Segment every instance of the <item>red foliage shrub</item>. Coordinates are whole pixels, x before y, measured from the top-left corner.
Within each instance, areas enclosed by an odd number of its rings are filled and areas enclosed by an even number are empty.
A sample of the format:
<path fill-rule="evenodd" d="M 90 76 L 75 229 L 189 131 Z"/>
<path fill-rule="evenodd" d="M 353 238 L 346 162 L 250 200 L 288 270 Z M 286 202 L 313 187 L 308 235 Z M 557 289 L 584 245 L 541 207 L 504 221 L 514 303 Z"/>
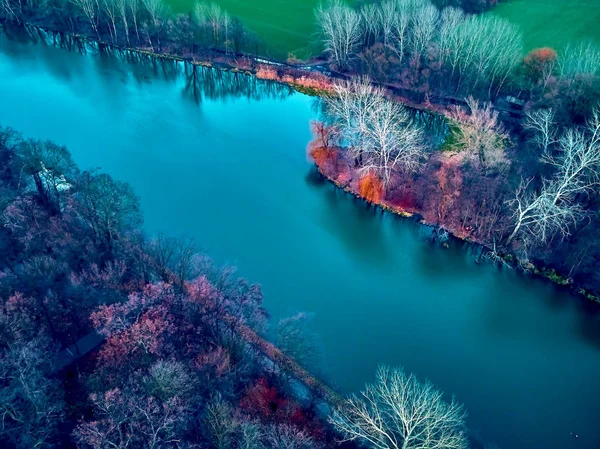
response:
<path fill-rule="evenodd" d="M 543 78 L 551 75 L 553 67 L 557 60 L 557 53 L 554 49 L 547 47 L 534 49 L 525 57 L 523 61 L 527 75 L 534 81 L 537 82 Z"/>
<path fill-rule="evenodd" d="M 276 70 L 272 68 L 267 66 L 261 65 L 258 69 L 256 73 L 256 77 L 260 79 L 279 81 L 279 76 Z"/>
<path fill-rule="evenodd" d="M 134 323 L 128 328 L 109 336 L 106 343 L 99 352 L 99 361 L 103 366 L 116 368 L 120 367 L 136 358 L 151 354 L 156 355 L 160 354 L 163 348 L 166 333 L 172 330 L 172 326 L 165 317 L 164 311 L 158 309 L 146 312 Z"/>
<path fill-rule="evenodd" d="M 373 203 L 378 204 L 382 201 L 385 195 L 385 189 L 382 182 L 376 174 L 372 172 L 370 172 L 361 177 L 359 184 L 359 194 L 368 201 Z"/>
<path fill-rule="evenodd" d="M 232 363 L 230 354 L 226 349 L 221 346 L 219 346 L 208 352 L 198 355 L 194 361 L 194 366 L 198 369 L 206 371 L 213 372 L 216 377 L 220 377 L 229 372 Z"/>
<path fill-rule="evenodd" d="M 416 210 L 416 205 L 415 200 L 413 196 L 409 194 L 405 194 L 401 195 L 397 195 L 391 200 L 386 202 L 395 209 L 402 211 L 410 212 Z"/>
<path fill-rule="evenodd" d="M 352 179 L 352 174 L 350 170 L 342 170 L 338 175 L 336 179 L 336 182 L 344 186 L 346 186 Z"/>
<path fill-rule="evenodd" d="M 265 378 L 260 378 L 257 382 L 248 389 L 245 396 L 240 400 L 240 405 L 243 410 L 252 416 L 256 416 L 265 420 L 274 419 L 280 410 L 285 406 L 286 400 L 278 395 L 276 387 L 271 387 Z"/>
<path fill-rule="evenodd" d="M 264 378 L 260 378 L 257 382 L 248 389 L 245 396 L 241 399 L 240 404 L 241 408 L 251 416 L 265 420 L 274 420 L 280 422 L 292 423 L 298 426 L 302 427 L 306 425 L 307 420 L 306 416 L 298 404 L 295 401 L 282 397 L 275 387 L 270 386 L 268 381 Z"/>
<path fill-rule="evenodd" d="M 264 378 L 260 378 L 257 382 L 248 389 L 245 396 L 240 400 L 240 406 L 245 413 L 254 418 L 264 421 L 269 421 L 284 424 L 289 424 L 308 433 L 314 440 L 319 440 L 324 437 L 325 431 L 320 422 L 313 416 L 308 416 L 296 401 L 284 398 L 275 387 L 270 386 L 269 382 Z"/>

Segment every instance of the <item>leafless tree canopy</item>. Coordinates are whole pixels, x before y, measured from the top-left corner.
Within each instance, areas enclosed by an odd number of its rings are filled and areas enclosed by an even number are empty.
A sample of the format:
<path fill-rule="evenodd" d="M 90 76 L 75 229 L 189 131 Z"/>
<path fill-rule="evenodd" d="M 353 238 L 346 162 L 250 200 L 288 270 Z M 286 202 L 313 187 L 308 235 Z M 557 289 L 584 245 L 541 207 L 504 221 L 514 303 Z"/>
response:
<path fill-rule="evenodd" d="M 210 38 L 215 46 L 223 45 L 227 51 L 229 49 L 230 37 L 229 35 L 232 24 L 232 17 L 216 3 L 203 3 L 201 2 L 196 4 L 194 11 L 194 15 L 197 23 L 204 32 L 210 35 Z"/>
<path fill-rule="evenodd" d="M 320 5 L 316 12 L 317 18 L 321 31 L 324 48 L 331 53 L 334 61 L 340 67 L 345 68 L 355 54 L 357 48 L 360 41 L 363 29 L 360 15 L 353 9 L 340 0 L 335 0 L 326 7 Z"/>
<path fill-rule="evenodd" d="M 367 386 L 358 397 L 353 396 L 332 414 L 331 421 L 344 437 L 344 441 L 358 440 L 375 449 L 467 449 L 468 443 L 464 431 L 466 413 L 461 405 L 453 398 L 451 402 L 446 402 L 442 396 L 442 392 L 438 390 L 429 382 L 419 382 L 414 375 L 408 375 L 400 368 L 382 367 L 378 370 L 375 383 Z"/>
<path fill-rule="evenodd" d="M 509 137 L 498 117 L 498 113 L 492 109 L 492 105 L 488 103 L 480 103 L 471 97 L 467 101 L 471 113 L 466 115 L 459 107 L 451 114 L 451 120 L 455 128 L 454 136 L 455 140 L 454 145 L 458 150 L 466 152 L 470 161 L 476 166 L 481 166 L 486 170 L 490 169 L 503 170 L 509 166 L 510 162 L 505 153 L 505 147 Z"/>
<path fill-rule="evenodd" d="M 576 76 L 586 75 L 591 76 L 600 74 L 600 48 L 592 42 L 583 42 L 576 45 L 567 45 L 559 59 L 559 70 L 562 76 L 568 78 L 572 78 Z"/>
<path fill-rule="evenodd" d="M 335 94 L 325 98 L 327 112 L 340 131 L 340 139 L 343 145 L 348 147 L 355 157 L 361 161 L 361 170 L 365 172 L 372 171 L 378 174 L 386 185 L 390 182 L 393 172 L 399 169 L 412 170 L 416 169 L 425 150 L 422 132 L 413 122 L 410 114 L 402 104 L 387 97 L 383 89 L 371 85 L 368 79 L 363 78 L 334 85 Z"/>
<path fill-rule="evenodd" d="M 558 233 L 563 238 L 567 237 L 584 212 L 583 208 L 577 200 L 577 195 L 588 193 L 596 189 L 600 180 L 600 114 L 596 109 L 592 118 L 584 129 L 569 128 L 557 141 L 549 130 L 553 128 L 551 113 L 533 116 L 529 125 L 540 133 L 539 141 L 544 145 L 549 143 L 543 157 L 544 161 L 556 169 L 554 176 L 541 181 L 541 188 L 537 191 L 532 189 L 533 180 L 523 180 L 516 193 L 515 198 L 511 203 L 515 210 L 515 227 L 508 240 L 510 242 L 519 234 L 524 243 L 532 244 L 545 242 Z"/>

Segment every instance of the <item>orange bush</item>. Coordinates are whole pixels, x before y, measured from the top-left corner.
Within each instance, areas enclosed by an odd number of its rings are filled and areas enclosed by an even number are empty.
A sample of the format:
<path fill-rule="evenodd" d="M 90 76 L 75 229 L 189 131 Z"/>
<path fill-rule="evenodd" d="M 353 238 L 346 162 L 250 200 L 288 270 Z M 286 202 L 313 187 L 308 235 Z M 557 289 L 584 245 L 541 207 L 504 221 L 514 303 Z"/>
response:
<path fill-rule="evenodd" d="M 324 147 L 317 147 L 312 149 L 311 149 L 309 153 L 311 157 L 317 165 L 317 166 L 322 167 L 326 163 L 330 161 L 334 161 L 337 157 L 337 150 L 333 149 L 329 149 Z"/>
<path fill-rule="evenodd" d="M 383 184 L 379 178 L 375 173 L 370 172 L 360 178 L 359 185 L 359 194 L 368 201 L 374 203 L 380 203 L 383 199 L 385 194 L 385 190 Z"/>
<path fill-rule="evenodd" d="M 266 66 L 260 66 L 256 73 L 256 77 L 260 79 L 279 81 L 279 76 L 276 70 L 270 67 Z"/>

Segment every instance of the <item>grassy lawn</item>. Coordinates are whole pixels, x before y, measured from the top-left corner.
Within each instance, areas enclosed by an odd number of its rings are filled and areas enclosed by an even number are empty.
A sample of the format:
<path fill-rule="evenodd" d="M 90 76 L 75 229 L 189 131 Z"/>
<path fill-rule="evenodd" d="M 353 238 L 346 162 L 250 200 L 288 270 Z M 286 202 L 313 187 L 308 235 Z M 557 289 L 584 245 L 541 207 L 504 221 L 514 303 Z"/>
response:
<path fill-rule="evenodd" d="M 600 46 L 600 0 L 511 0 L 494 8 L 491 13 L 497 14 L 516 24 L 520 25 L 524 33 L 526 50 L 547 46 L 560 50 L 569 42 L 577 42 L 587 39 L 593 40 Z"/>
<path fill-rule="evenodd" d="M 316 39 L 315 30 L 314 8 L 319 4 L 321 0 L 214 0 L 231 14 L 240 18 L 246 26 L 258 35 L 261 40 L 268 44 L 270 56 L 287 57 L 288 53 L 293 53 L 299 57 L 306 57 L 311 53 L 312 45 Z M 195 0 L 166 0 L 172 7 L 175 12 L 185 12 L 194 8 Z"/>

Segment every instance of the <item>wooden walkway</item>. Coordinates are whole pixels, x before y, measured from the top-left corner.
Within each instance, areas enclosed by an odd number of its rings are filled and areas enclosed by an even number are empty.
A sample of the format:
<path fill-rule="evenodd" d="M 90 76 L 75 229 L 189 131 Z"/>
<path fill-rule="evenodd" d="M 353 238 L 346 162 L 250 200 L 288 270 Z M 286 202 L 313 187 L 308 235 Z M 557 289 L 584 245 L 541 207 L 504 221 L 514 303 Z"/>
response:
<path fill-rule="evenodd" d="M 290 375 L 307 387 L 314 396 L 321 399 L 330 405 L 337 406 L 344 400 L 343 396 L 338 393 L 313 375 L 294 360 L 283 352 L 270 342 L 266 340 L 249 327 L 241 324 L 231 319 L 226 319 L 233 326 L 237 333 L 250 345 L 278 366 L 283 371 Z"/>
<path fill-rule="evenodd" d="M 316 397 L 321 399 L 330 405 L 336 406 L 342 403 L 343 397 L 312 374 L 270 342 L 262 337 L 249 327 L 240 323 L 232 317 L 227 317 L 223 320 L 230 326 L 251 346 L 271 361 L 282 370 L 301 383 Z M 93 330 L 73 344 L 59 352 L 53 360 L 53 372 L 58 372 L 73 364 L 103 344 L 106 337 Z"/>

